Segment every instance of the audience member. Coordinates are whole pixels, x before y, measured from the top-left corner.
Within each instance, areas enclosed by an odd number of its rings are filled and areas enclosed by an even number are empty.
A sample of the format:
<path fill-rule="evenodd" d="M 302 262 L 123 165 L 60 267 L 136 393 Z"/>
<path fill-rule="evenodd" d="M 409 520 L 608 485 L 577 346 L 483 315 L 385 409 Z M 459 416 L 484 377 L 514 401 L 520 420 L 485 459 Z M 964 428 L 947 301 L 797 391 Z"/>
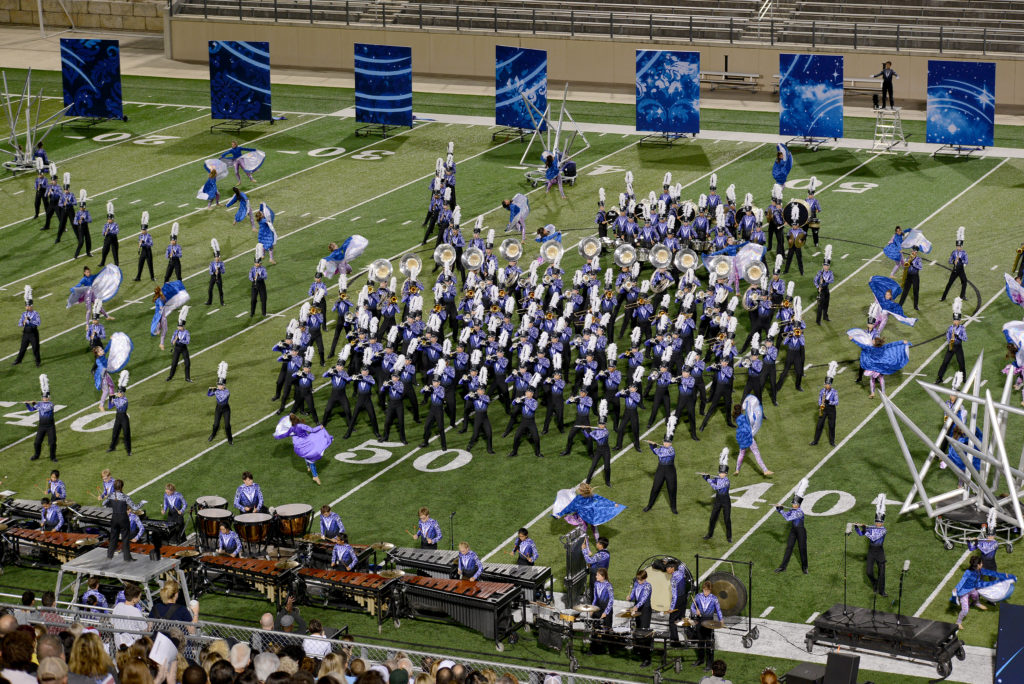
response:
<path fill-rule="evenodd" d="M 251 661 L 251 649 L 249 645 L 244 643 L 236 643 L 231 647 L 229 657 L 230 663 L 233 668 L 236 675 L 241 673 L 250 667 Z"/>
<path fill-rule="evenodd" d="M 276 654 L 263 652 L 253 658 L 253 667 L 258 681 L 262 684 L 266 684 L 267 678 L 274 672 L 278 670 L 280 660 Z"/>
<path fill-rule="evenodd" d="M 295 605 L 295 597 L 290 595 L 286 598 L 286 603 L 279 610 L 275 618 L 275 630 L 289 632 L 294 630 L 304 634 L 307 630 L 305 621 L 301 616 L 299 609 Z M 289 622 L 285 622 L 286 618 L 291 618 Z"/>
<path fill-rule="evenodd" d="M 700 682 L 700 684 L 732 684 L 731 681 L 724 678 L 727 668 L 726 663 L 719 659 L 713 662 L 711 666 L 711 675 L 704 677 Z"/>
<path fill-rule="evenodd" d="M 2 670 L 0 674 L 12 684 L 36 684 L 36 666 L 33 662 L 34 642 L 34 631 L 20 629 L 5 635 L 0 643 L 0 654 L 2 654 Z"/>
<path fill-rule="evenodd" d="M 68 660 L 70 672 L 88 677 L 96 682 L 101 682 L 114 673 L 114 665 L 106 651 L 98 633 L 91 631 L 84 633 L 76 639 Z"/>

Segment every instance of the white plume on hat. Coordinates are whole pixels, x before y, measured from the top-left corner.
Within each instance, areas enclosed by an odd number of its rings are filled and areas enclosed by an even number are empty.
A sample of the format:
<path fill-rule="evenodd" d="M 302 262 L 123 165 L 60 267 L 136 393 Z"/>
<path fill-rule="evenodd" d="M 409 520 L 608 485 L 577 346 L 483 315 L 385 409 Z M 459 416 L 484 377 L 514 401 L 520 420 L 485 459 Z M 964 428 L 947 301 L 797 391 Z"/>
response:
<path fill-rule="evenodd" d="M 884 493 L 879 493 L 873 501 L 875 505 L 876 511 L 875 515 L 876 517 L 876 521 L 880 521 L 884 520 L 886 512 L 886 497 Z"/>
<path fill-rule="evenodd" d="M 69 172 L 64 172 L 63 177 L 63 185 L 67 186 L 70 185 L 71 181 L 71 173 Z"/>
<path fill-rule="evenodd" d="M 628 185 L 632 185 L 634 179 L 632 171 L 626 171 L 625 176 L 625 183 Z"/>
<path fill-rule="evenodd" d="M 672 176 L 671 172 L 666 172 L 663 179 L 663 185 L 666 186 L 671 186 L 672 180 Z"/>
<path fill-rule="evenodd" d="M 178 321 L 178 325 L 185 325 L 190 307 L 187 305 L 183 305 L 179 312 Z"/>
<path fill-rule="evenodd" d="M 796 488 L 795 493 L 795 497 L 803 499 L 809 486 L 809 479 L 805 477 L 800 480 Z"/>
<path fill-rule="evenodd" d="M 222 384 L 226 382 L 228 371 L 228 364 L 225 360 L 218 363 L 217 373 L 218 383 Z"/>
<path fill-rule="evenodd" d="M 124 391 L 128 387 L 130 376 L 128 370 L 122 370 L 120 374 L 118 382 L 118 386 L 119 390 Z"/>
<path fill-rule="evenodd" d="M 792 300 L 795 289 L 795 281 L 790 280 L 787 284 L 786 291 L 786 297 Z"/>
<path fill-rule="evenodd" d="M 819 185 L 818 179 L 814 176 L 812 176 L 809 181 L 809 190 L 814 193 Z"/>
<path fill-rule="evenodd" d="M 956 241 L 962 243 L 965 238 L 965 232 L 966 228 L 964 226 L 960 226 L 957 230 L 956 235 Z"/>
<path fill-rule="evenodd" d="M 49 165 L 49 169 L 51 177 L 56 177 L 58 172 L 56 163 L 51 161 Z"/>
<path fill-rule="evenodd" d="M 347 344 L 339 351 L 338 359 L 339 363 L 343 364 L 348 361 L 351 353 L 351 345 Z M 414 342 L 417 340 L 414 338 Z"/>
<path fill-rule="evenodd" d="M 92 309 L 92 313 L 94 318 L 98 318 L 102 310 L 102 302 L 99 298 L 93 301 Z"/>
<path fill-rule="evenodd" d="M 768 338 L 773 339 L 778 335 L 779 331 L 779 326 L 778 322 L 773 322 L 770 327 L 768 333 Z"/>
<path fill-rule="evenodd" d="M 179 232 L 179 226 L 178 222 L 174 222 L 171 227 L 170 233 L 171 239 L 177 239 Z"/>
<path fill-rule="evenodd" d="M 833 249 L 831 244 L 827 244 L 824 249 L 824 260 L 826 263 L 830 263 L 832 259 L 832 255 Z"/>
<path fill-rule="evenodd" d="M 826 379 L 834 379 L 838 373 L 839 367 L 837 362 L 834 360 L 829 362 L 826 375 Z"/>
<path fill-rule="evenodd" d="M 666 425 L 665 441 L 672 441 L 673 437 L 677 424 L 678 420 L 674 413 L 668 417 Z"/>
<path fill-rule="evenodd" d="M 314 345 L 311 345 L 306 348 L 304 355 L 304 365 L 309 366 L 311 365 L 316 350 Z"/>
<path fill-rule="evenodd" d="M 718 180 L 717 173 L 713 173 L 710 175 L 709 186 L 713 189 L 717 188 L 717 184 Z"/>
<path fill-rule="evenodd" d="M 456 205 L 452 212 L 452 224 L 453 228 L 459 226 L 461 221 L 461 210 L 460 206 Z"/>
<path fill-rule="evenodd" d="M 956 297 L 953 302 L 952 306 L 952 310 L 955 317 L 959 317 L 962 312 L 962 300 L 960 297 Z"/>
<path fill-rule="evenodd" d="M 736 193 L 735 184 L 730 184 L 726 191 L 726 198 L 729 203 L 734 204 L 736 200 Z"/>
<path fill-rule="evenodd" d="M 261 242 L 256 244 L 255 251 L 254 259 L 258 262 L 262 260 L 264 256 L 264 248 Z"/>
<path fill-rule="evenodd" d="M 645 372 L 644 367 L 641 365 L 637 366 L 632 377 L 632 383 L 638 386 L 642 383 L 644 374 Z"/>
<path fill-rule="evenodd" d="M 344 273 L 340 273 L 338 279 L 338 285 L 339 293 L 347 291 L 347 275 Z"/>
<path fill-rule="evenodd" d="M 106 205 L 106 210 L 108 217 L 113 216 L 115 212 L 114 209 L 114 205 L 112 201 L 108 201 Z"/>
<path fill-rule="evenodd" d="M 798 296 L 794 298 L 792 303 L 793 309 L 793 316 L 795 321 L 802 321 L 803 310 L 802 305 L 802 299 Z"/>
<path fill-rule="evenodd" d="M 87 194 L 86 189 L 82 188 L 79 193 L 79 201 L 80 205 L 84 205 L 87 201 Z"/>
<path fill-rule="evenodd" d="M 220 253 L 220 248 L 219 243 L 216 238 L 211 238 L 211 249 L 217 257 Z"/>
<path fill-rule="evenodd" d="M 45 374 L 40 374 L 39 378 L 41 395 L 45 397 L 49 395 L 50 390 L 48 376 Z"/>
<path fill-rule="evenodd" d="M 997 522 L 997 511 L 994 507 L 989 509 L 987 516 L 986 526 L 989 534 L 992 535 L 994 534 Z"/>
<path fill-rule="evenodd" d="M 35 162 L 35 168 L 39 171 L 44 171 L 44 165 L 43 161 L 41 157 L 35 157 L 34 164 Z"/>
<path fill-rule="evenodd" d="M 305 324 L 308 320 L 310 313 L 311 306 L 309 302 L 305 302 L 300 306 L 299 319 L 300 323 Z"/>
<path fill-rule="evenodd" d="M 724 447 L 720 453 L 719 460 L 719 466 L 723 466 L 727 468 L 729 464 L 729 447 Z"/>
<path fill-rule="evenodd" d="M 31 305 L 33 301 L 33 291 L 32 286 L 26 285 L 24 289 L 24 300 L 27 305 Z"/>
<path fill-rule="evenodd" d="M 783 186 L 777 183 L 772 186 L 771 195 L 773 199 L 781 201 L 783 198 Z"/>
<path fill-rule="evenodd" d="M 963 383 L 964 377 L 962 371 L 957 371 L 953 377 L 952 386 L 952 391 L 958 391 Z"/>
<path fill-rule="evenodd" d="M 606 195 L 604 187 L 600 187 L 598 192 L 599 198 L 599 203 L 604 204 L 606 199 Z"/>

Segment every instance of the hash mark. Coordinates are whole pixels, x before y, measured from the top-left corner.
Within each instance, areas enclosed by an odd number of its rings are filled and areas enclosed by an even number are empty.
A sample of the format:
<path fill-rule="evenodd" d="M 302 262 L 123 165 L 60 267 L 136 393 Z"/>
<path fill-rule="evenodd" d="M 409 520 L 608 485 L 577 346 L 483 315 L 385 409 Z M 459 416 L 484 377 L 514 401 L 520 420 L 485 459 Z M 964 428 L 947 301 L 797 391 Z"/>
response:
<path fill-rule="evenodd" d="M 178 206 L 178 208 L 183 208 L 188 206 L 188 203 L 183 203 Z"/>
<path fill-rule="evenodd" d="M 213 314 L 220 310 L 219 308 L 213 310 L 208 312 L 206 315 L 208 315 L 208 316 Z"/>
<path fill-rule="evenodd" d="M 353 222 L 358 220 L 362 217 L 359 216 L 357 216 L 350 219 L 350 222 Z"/>
<path fill-rule="evenodd" d="M 153 203 L 153 207 L 156 207 L 161 205 L 164 204 L 164 201 L 161 201 L 154 204 Z"/>
<path fill-rule="evenodd" d="M 413 221 L 409 220 L 407 220 L 401 224 L 404 225 L 402 226 L 410 224 Z"/>
<path fill-rule="evenodd" d="M 761 618 L 765 618 L 773 611 L 774 607 L 775 606 L 768 606 L 762 613 L 759 617 Z"/>
<path fill-rule="evenodd" d="M 821 614 L 818 612 L 814 612 L 805 622 L 805 624 L 810 624 Z"/>

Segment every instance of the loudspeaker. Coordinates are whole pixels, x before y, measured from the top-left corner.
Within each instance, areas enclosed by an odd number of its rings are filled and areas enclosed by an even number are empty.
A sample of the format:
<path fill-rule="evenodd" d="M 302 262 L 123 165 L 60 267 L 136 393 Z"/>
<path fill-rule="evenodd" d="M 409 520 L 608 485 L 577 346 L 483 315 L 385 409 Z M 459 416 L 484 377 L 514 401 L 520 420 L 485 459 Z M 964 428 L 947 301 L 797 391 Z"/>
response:
<path fill-rule="evenodd" d="M 562 625 L 546 620 L 538 619 L 535 623 L 537 628 L 538 642 L 540 646 L 560 651 L 563 646 L 563 639 L 564 633 Z"/>
<path fill-rule="evenodd" d="M 857 679 L 859 671 L 859 664 L 860 656 L 847 653 L 833 651 L 828 653 L 828 656 L 823 684 L 857 684 Z"/>
<path fill-rule="evenodd" d="M 784 675 L 782 679 L 788 684 L 822 684 L 825 677 L 825 667 L 819 664 L 811 663 L 800 663 Z"/>

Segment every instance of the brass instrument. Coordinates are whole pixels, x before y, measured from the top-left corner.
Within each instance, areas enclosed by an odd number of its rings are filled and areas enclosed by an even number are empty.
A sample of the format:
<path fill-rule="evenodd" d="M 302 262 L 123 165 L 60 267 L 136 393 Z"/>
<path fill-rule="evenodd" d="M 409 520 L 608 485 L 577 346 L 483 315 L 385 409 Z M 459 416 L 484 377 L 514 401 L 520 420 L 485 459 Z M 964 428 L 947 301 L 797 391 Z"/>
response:
<path fill-rule="evenodd" d="M 590 259 L 600 255 L 602 250 L 602 244 L 599 238 L 592 236 L 585 238 L 578 244 L 578 253 L 585 259 Z"/>
<path fill-rule="evenodd" d="M 823 402 L 819 404 L 819 417 L 823 416 L 825 408 L 825 403 Z"/>
<path fill-rule="evenodd" d="M 503 258 L 509 261 L 516 261 L 522 257 L 523 249 L 521 241 L 515 238 L 505 238 L 502 242 L 499 248 L 499 252 Z"/>
<path fill-rule="evenodd" d="M 433 255 L 433 257 L 436 263 L 443 266 L 450 267 L 454 264 L 456 256 L 456 252 L 453 246 L 446 243 L 442 243 L 435 248 Z"/>
<path fill-rule="evenodd" d="M 621 268 L 631 268 L 637 259 L 636 249 L 630 244 L 624 243 L 617 246 L 614 251 L 613 258 L 617 266 Z"/>
<path fill-rule="evenodd" d="M 1013 268 L 1011 270 L 1013 274 L 1018 274 L 1021 261 L 1024 256 L 1024 243 L 1016 251 L 1016 256 L 1014 262 Z"/>
<path fill-rule="evenodd" d="M 463 253 L 461 262 L 464 268 L 471 271 L 474 270 L 478 270 L 484 264 L 484 252 L 477 247 L 468 247 Z"/>
<path fill-rule="evenodd" d="M 901 289 L 905 289 L 910 267 L 910 260 L 906 260 L 904 263 L 903 273 L 902 274 L 900 283 Z"/>
<path fill-rule="evenodd" d="M 393 272 L 393 268 L 389 260 L 383 259 L 376 259 L 370 266 L 369 272 L 374 280 L 381 283 L 386 282 L 389 280 Z"/>
<path fill-rule="evenodd" d="M 418 275 L 422 270 L 423 266 L 422 260 L 418 255 L 410 253 L 402 257 L 399 264 L 400 272 L 405 276 L 407 280 L 415 280 Z"/>
<path fill-rule="evenodd" d="M 553 240 L 550 240 L 542 244 L 540 252 L 542 257 L 547 261 L 551 263 L 557 262 L 562 256 L 564 252 L 564 248 L 560 243 Z"/>
<path fill-rule="evenodd" d="M 668 247 L 661 243 L 657 243 L 650 248 L 648 256 L 648 260 L 655 269 L 664 269 L 669 267 L 672 263 L 672 252 Z"/>
<path fill-rule="evenodd" d="M 697 253 L 690 248 L 684 248 L 675 253 L 674 260 L 674 265 L 681 273 L 691 269 L 697 270 L 699 263 L 699 259 Z"/>
<path fill-rule="evenodd" d="M 759 283 L 761 279 L 766 273 L 766 269 L 764 263 L 760 261 L 756 261 L 749 264 L 746 268 L 743 275 L 745 280 L 755 285 Z"/>
<path fill-rule="evenodd" d="M 709 260 L 708 267 L 710 274 L 716 278 L 727 278 L 732 269 L 732 258 L 724 255 L 716 255 Z"/>

